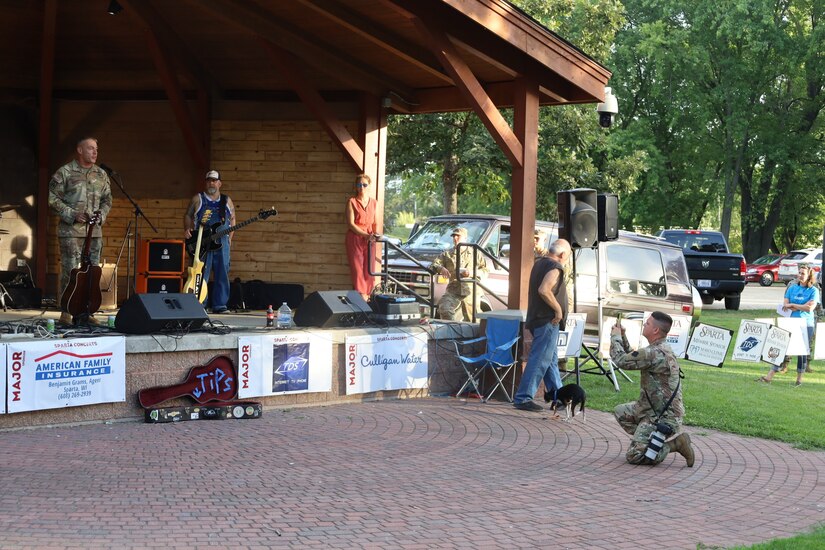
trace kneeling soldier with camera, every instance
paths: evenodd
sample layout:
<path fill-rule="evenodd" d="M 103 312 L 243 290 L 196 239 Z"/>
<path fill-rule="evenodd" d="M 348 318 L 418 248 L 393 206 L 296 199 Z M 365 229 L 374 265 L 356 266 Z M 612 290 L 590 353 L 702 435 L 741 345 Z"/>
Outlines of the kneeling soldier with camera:
<path fill-rule="evenodd" d="M 643 325 L 642 334 L 650 343 L 648 347 L 632 352 L 619 320 L 611 329 L 611 340 L 610 355 L 617 367 L 626 370 L 639 370 L 641 374 L 641 393 L 637 401 L 620 405 L 615 408 L 614 415 L 623 429 L 634 437 L 625 458 L 630 464 L 659 464 L 671 451 L 681 454 L 686 460 L 688 467 L 692 467 L 695 459 L 688 434 L 681 433 L 668 441 L 668 437 L 679 432 L 684 413 L 681 389 L 681 373 L 677 360 L 665 339 L 672 325 L 672 317 L 662 312 L 656 311 L 651 314 Z"/>

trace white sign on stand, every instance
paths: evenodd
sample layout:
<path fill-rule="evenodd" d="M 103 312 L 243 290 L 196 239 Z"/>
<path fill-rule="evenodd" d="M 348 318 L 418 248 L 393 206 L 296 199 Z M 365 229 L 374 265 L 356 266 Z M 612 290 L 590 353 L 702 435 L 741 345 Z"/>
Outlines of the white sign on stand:
<path fill-rule="evenodd" d="M 734 347 L 732 359 L 736 361 L 756 362 L 760 362 L 762 358 L 762 352 L 769 329 L 772 325 L 765 323 L 745 319 L 741 320 Z"/>
<path fill-rule="evenodd" d="M 694 328 L 686 353 L 685 358 L 691 361 L 717 367 L 721 367 L 725 358 L 732 339 L 732 331 L 719 327 L 700 323 Z"/>
<path fill-rule="evenodd" d="M 815 349 L 813 357 L 814 360 L 818 360 L 825 359 L 825 323 L 817 323 L 815 330 Z"/>
<path fill-rule="evenodd" d="M 782 317 L 777 319 L 777 326 L 790 332 L 791 336 L 786 355 L 790 355 L 794 356 L 805 355 L 809 354 L 809 347 L 807 327 L 807 320 L 799 317 Z"/>
<path fill-rule="evenodd" d="M 59 339 L 44 341 L 12 343 L 7 344 L 7 396 L 9 413 L 125 401 L 125 336 L 81 339 Z"/>
<path fill-rule="evenodd" d="M 558 357 L 576 357 L 580 356 L 587 315 L 586 313 L 570 313 L 567 317 L 565 330 L 559 332 L 558 353 Z"/>
<path fill-rule="evenodd" d="M 239 337 L 238 342 L 239 364 L 238 363 L 239 398 L 248 398 L 275 395 L 331 391 L 332 377 L 332 343 L 316 335 L 302 332 L 287 331 L 259 336 Z"/>
<path fill-rule="evenodd" d="M 632 350 L 637 350 L 647 344 L 646 339 L 643 345 L 642 341 L 644 340 L 641 334 L 642 328 L 643 320 L 622 318 L 621 325 L 625 330 L 625 335 Z M 616 317 L 604 317 L 603 321 L 601 334 L 600 349 L 601 354 L 605 357 L 609 357 L 610 351 L 611 329 L 616 323 Z"/>
<path fill-rule="evenodd" d="M 784 361 L 787 349 L 791 339 L 791 335 L 789 331 L 772 325 L 769 329 L 762 352 L 762 360 L 773 365 L 778 366 Z"/>

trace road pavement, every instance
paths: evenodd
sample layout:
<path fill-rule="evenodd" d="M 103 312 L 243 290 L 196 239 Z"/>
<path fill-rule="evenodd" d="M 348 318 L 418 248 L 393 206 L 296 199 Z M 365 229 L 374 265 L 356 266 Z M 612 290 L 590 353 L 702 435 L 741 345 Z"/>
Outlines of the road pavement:
<path fill-rule="evenodd" d="M 740 309 L 744 310 L 755 309 L 774 309 L 782 303 L 783 298 L 786 287 L 783 283 L 776 283 L 769 287 L 763 287 L 756 283 L 748 283 L 743 292 L 740 305 Z M 712 305 L 703 305 L 703 309 L 716 310 L 725 310 L 724 300 L 714 302 Z"/>

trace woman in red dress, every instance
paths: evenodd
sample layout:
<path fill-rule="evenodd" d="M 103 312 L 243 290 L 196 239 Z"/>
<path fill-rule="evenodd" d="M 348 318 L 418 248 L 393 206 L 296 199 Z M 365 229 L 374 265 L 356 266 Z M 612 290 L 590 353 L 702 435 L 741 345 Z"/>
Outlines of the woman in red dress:
<path fill-rule="evenodd" d="M 365 174 L 359 174 L 356 178 L 356 196 L 350 198 L 347 204 L 346 213 L 349 230 L 346 235 L 346 247 L 354 289 L 359 292 L 368 301 L 375 284 L 375 278 L 371 275 L 368 254 L 369 247 L 377 237 L 375 219 L 376 201 L 369 196 L 367 191 L 371 182 L 369 176 Z M 376 254 L 373 250 L 373 267 L 375 263 Z"/>

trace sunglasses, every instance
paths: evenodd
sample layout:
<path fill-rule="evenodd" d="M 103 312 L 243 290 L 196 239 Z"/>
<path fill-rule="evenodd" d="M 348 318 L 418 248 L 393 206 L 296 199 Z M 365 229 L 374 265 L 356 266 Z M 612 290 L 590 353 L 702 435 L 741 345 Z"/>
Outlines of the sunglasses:
<path fill-rule="evenodd" d="M 360 188 L 364 188 L 368 187 L 369 184 L 363 183 L 358 183 L 357 182 L 356 187 Z"/>

